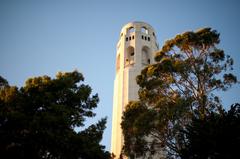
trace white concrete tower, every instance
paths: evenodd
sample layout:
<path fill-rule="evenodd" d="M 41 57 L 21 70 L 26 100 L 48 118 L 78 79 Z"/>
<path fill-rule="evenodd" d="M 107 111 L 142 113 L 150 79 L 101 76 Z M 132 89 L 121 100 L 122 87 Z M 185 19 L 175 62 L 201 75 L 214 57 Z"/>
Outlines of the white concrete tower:
<path fill-rule="evenodd" d="M 114 84 L 113 110 L 112 127 L 111 152 L 115 154 L 118 159 L 120 155 L 123 144 L 123 137 L 121 128 L 120 123 L 121 123 L 122 113 L 129 101 L 138 100 L 138 92 L 139 88 L 136 82 L 136 76 L 140 74 L 141 70 L 148 65 L 154 63 L 154 54 L 158 49 L 158 45 L 154 30 L 149 24 L 142 22 L 130 22 L 123 27 L 121 31 L 119 41 L 117 45 L 116 68 L 116 74 Z"/>

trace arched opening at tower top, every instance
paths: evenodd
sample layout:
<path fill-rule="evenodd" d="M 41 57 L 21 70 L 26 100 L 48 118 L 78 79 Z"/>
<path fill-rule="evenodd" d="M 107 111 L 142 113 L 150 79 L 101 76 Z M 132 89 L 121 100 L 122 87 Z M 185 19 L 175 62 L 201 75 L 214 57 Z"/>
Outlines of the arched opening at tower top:
<path fill-rule="evenodd" d="M 144 65 L 145 66 L 150 64 L 151 62 L 150 55 L 150 51 L 149 47 L 145 46 L 142 48 L 142 65 Z"/>
<path fill-rule="evenodd" d="M 141 30 L 142 33 L 148 34 L 149 32 L 147 28 L 146 27 L 142 27 Z"/>
<path fill-rule="evenodd" d="M 134 47 L 130 46 L 129 46 L 126 51 L 126 58 L 125 63 L 126 65 L 133 64 L 134 64 L 134 58 L 135 52 L 134 51 Z"/>
<path fill-rule="evenodd" d="M 129 29 L 128 27 L 127 33 L 129 34 L 135 32 L 135 28 L 134 27 L 130 27 Z"/>

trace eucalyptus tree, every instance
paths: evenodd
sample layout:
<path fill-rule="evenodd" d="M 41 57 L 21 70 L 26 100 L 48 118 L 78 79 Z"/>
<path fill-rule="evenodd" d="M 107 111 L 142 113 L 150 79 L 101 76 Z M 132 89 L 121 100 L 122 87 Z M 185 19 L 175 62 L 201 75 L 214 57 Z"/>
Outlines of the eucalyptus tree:
<path fill-rule="evenodd" d="M 233 64 L 233 60 L 230 56 L 226 55 L 224 51 L 218 47 L 220 40 L 220 35 L 217 31 L 210 28 L 205 28 L 195 31 L 190 31 L 177 35 L 173 38 L 166 41 L 162 48 L 157 52 L 155 57 L 156 63 L 148 66 L 142 70 L 141 74 L 137 76 L 136 81 L 140 87 L 139 92 L 139 101 L 130 102 L 127 106 L 123 116 L 122 126 L 123 130 L 125 144 L 123 150 L 128 156 L 140 156 L 147 154 L 146 156 L 151 156 L 162 149 L 169 158 L 179 156 L 179 152 L 185 144 L 186 140 L 186 136 L 182 132 L 191 121 L 193 116 L 198 118 L 203 119 L 212 112 L 222 110 L 221 99 L 216 95 L 216 91 L 227 91 L 233 84 L 237 83 L 237 77 L 231 73 Z"/>

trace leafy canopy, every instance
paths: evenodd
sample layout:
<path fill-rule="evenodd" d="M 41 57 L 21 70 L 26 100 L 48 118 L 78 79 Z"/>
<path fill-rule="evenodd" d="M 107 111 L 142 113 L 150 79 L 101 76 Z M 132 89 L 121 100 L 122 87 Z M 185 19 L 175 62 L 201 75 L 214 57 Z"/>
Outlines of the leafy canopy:
<path fill-rule="evenodd" d="M 233 60 L 230 56 L 226 56 L 223 50 L 217 47 L 220 41 L 219 34 L 217 31 L 210 28 L 204 28 L 194 32 L 190 31 L 176 36 L 172 39 L 166 41 L 161 50 L 157 52 L 155 57 L 156 63 L 148 66 L 142 70 L 141 74 L 137 77 L 136 81 L 140 87 L 139 92 L 139 101 L 129 103 L 123 115 L 122 125 L 125 145 L 123 149 L 126 155 L 130 156 L 132 155 L 141 156 L 145 154 L 150 156 L 157 152 L 162 152 L 159 150 L 164 150 L 166 156 L 171 157 L 177 157 L 182 144 L 186 140 L 185 136 L 180 133 L 185 126 L 190 123 L 193 116 L 203 119 L 214 111 L 222 110 L 221 99 L 214 93 L 217 91 L 227 91 L 233 84 L 237 83 L 237 78 L 230 71 L 232 70 Z M 134 116 L 130 118 L 129 112 L 135 112 Z"/>
<path fill-rule="evenodd" d="M 191 158 L 198 159 L 209 158 L 213 159 L 220 158 L 238 158 L 239 154 L 238 149 L 240 142 L 239 134 L 240 134 L 240 104 L 235 104 L 231 106 L 230 110 L 219 113 L 215 113 L 213 112 L 204 119 L 193 118 L 192 123 L 187 126 L 184 132 L 188 139 L 184 146 L 180 152 L 180 156 L 185 159 L 189 159 Z"/>
<path fill-rule="evenodd" d="M 76 71 L 72 71 L 74 72 L 58 73 L 54 79 L 46 76 L 31 78 L 26 81 L 25 86 L 21 87 L 20 89 L 14 86 L 9 86 L 5 80 L 1 77 L 0 102 L 0 153 L 2 157 L 6 155 L 6 158 L 29 158 L 36 159 L 47 158 L 56 159 L 99 158 L 109 158 L 109 153 L 104 150 L 104 146 L 100 145 L 100 143 L 106 122 L 106 118 L 101 119 L 97 124 L 94 124 L 79 132 L 75 132 L 74 128 L 86 126 L 83 124 L 87 118 L 96 116 L 92 109 L 96 108 L 99 101 L 98 94 L 92 95 L 92 91 L 91 87 L 82 83 L 84 79 L 82 74 Z"/>

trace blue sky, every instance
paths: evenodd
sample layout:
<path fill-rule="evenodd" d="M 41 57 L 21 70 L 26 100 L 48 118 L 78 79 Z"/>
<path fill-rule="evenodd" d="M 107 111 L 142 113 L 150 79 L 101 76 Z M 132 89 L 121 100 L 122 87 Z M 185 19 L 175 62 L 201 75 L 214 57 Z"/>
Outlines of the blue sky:
<path fill-rule="evenodd" d="M 96 111 L 98 116 L 93 120 L 89 120 L 88 124 L 94 122 L 102 117 L 108 116 L 107 128 L 105 131 L 102 144 L 106 145 L 107 150 L 110 150 L 113 86 L 115 73 L 115 66 L 116 46 L 122 26 L 131 21 L 143 21 L 148 23 L 155 29 L 160 46 L 162 46 L 165 40 L 173 37 L 177 34 L 185 31 L 194 30 L 203 27 L 211 27 L 221 33 L 221 44 L 218 46 L 235 59 L 234 73 L 240 78 L 240 46 L 239 42 L 240 32 L 240 1 L 236 0 L 165 0 L 56 0 L 0 0 L 0 75 L 7 79 L 11 85 L 22 86 L 27 78 L 36 76 L 47 75 L 54 77 L 58 71 L 72 71 L 76 69 L 83 73 L 85 77 L 85 83 L 89 84 L 93 89 L 93 93 L 98 93 L 100 97 L 100 102 Z M 239 101 L 240 87 L 236 86 L 229 91 L 223 94 L 223 102 L 226 106 Z"/>

